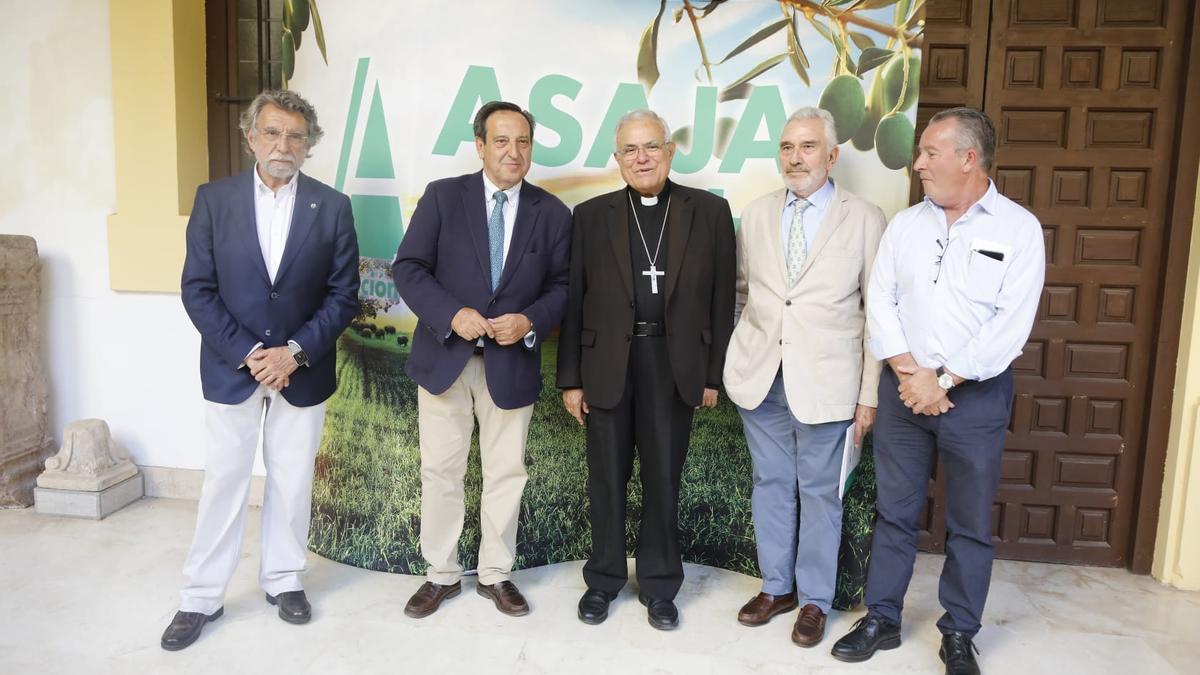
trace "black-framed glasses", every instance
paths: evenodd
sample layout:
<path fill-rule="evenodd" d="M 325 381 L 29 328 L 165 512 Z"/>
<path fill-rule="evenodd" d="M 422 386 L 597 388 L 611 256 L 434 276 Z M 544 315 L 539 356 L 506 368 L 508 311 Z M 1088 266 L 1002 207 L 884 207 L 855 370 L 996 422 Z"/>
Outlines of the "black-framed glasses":
<path fill-rule="evenodd" d="M 946 252 L 946 245 L 938 238 L 936 241 L 939 251 L 930 269 L 930 278 L 932 282 L 936 284 L 939 278 L 943 259 Z"/>

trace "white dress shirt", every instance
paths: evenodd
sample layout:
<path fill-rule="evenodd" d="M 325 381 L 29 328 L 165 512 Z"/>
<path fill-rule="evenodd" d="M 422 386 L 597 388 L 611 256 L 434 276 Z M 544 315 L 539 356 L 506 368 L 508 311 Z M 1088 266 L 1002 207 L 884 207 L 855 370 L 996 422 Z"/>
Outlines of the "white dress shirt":
<path fill-rule="evenodd" d="M 298 172 L 292 176 L 288 183 L 274 191 L 263 182 L 256 166 L 254 172 L 256 228 L 262 254 L 271 282 L 274 283 L 289 233 L 295 203 Z"/>
<path fill-rule="evenodd" d="M 834 192 L 833 181 L 827 178 L 823 185 L 807 198 L 811 205 L 802 215 L 802 223 L 806 246 L 806 250 L 811 251 L 812 244 L 815 240 Z M 786 197 L 785 206 L 782 213 L 781 226 L 781 238 L 784 254 L 786 259 L 791 226 L 796 202 L 801 198 L 789 189 Z"/>
<path fill-rule="evenodd" d="M 253 172 L 256 229 L 261 252 L 270 280 L 274 285 L 290 229 L 294 208 L 299 171 L 295 173 L 287 184 L 274 191 L 264 183 L 259 174 L 259 167 L 256 163 Z M 289 339 L 288 344 L 293 354 L 302 350 L 299 344 Z M 252 347 L 246 358 L 262 347 L 263 343 L 259 342 Z M 238 370 L 244 366 L 245 360 L 237 366 Z"/>
<path fill-rule="evenodd" d="M 909 352 L 921 367 L 942 367 L 967 380 L 984 380 L 1000 374 L 1020 355 L 1034 322 L 1043 286 L 1046 263 L 1042 227 L 1034 215 L 999 193 L 990 180 L 987 192 L 951 226 L 947 225 L 945 211 L 928 199 L 897 214 L 885 230 L 870 279 L 867 304 L 871 351 L 881 360 Z"/>

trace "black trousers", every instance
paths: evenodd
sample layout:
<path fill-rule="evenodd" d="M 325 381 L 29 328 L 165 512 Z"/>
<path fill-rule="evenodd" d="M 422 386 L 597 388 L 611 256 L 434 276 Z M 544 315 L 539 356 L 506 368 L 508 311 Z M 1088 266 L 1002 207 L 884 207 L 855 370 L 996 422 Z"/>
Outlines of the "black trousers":
<path fill-rule="evenodd" d="M 1013 379 L 1011 368 L 993 378 L 977 382 L 967 381 L 950 391 L 949 398 L 956 406 L 947 413 L 936 417 L 914 414 L 899 401 L 897 376 L 885 366 L 879 382 L 879 406 L 874 429 L 878 517 L 874 531 L 865 600 L 870 610 L 899 623 L 904 599 L 913 572 L 921 514 L 936 458 L 940 455 L 945 473 L 946 556 L 939 584 L 939 600 L 945 611 L 937 624 L 942 633 L 959 632 L 972 636 L 977 633 L 989 588 L 994 550 L 992 539 L 992 506 L 998 487 L 1002 453 L 1012 405 Z"/>
<path fill-rule="evenodd" d="M 643 508 L 636 555 L 636 572 L 640 592 L 654 598 L 673 599 L 684 581 L 678 533 L 678 493 L 691 430 L 694 410 L 680 399 L 671 373 L 665 337 L 633 337 L 624 393 L 616 408 L 606 409 L 591 408 L 587 420 L 588 487 L 592 530 L 592 553 L 583 570 L 588 588 L 616 594 L 627 581 L 625 522 L 627 485 L 631 476 L 635 447 L 639 458 Z"/>

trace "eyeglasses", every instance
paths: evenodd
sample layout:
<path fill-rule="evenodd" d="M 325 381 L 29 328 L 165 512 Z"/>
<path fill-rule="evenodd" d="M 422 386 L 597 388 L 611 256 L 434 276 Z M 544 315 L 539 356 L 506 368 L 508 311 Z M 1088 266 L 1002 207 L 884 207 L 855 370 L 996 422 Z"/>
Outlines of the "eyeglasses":
<path fill-rule="evenodd" d="M 306 145 L 309 140 L 309 135 L 293 132 L 284 132 L 278 129 L 270 127 L 264 129 L 256 128 L 256 133 L 273 145 L 283 138 L 289 146 L 299 146 Z"/>
<path fill-rule="evenodd" d="M 658 155 L 664 150 L 665 144 L 656 141 L 652 141 L 641 145 L 635 145 L 631 144 L 623 146 L 617 150 L 617 155 L 626 160 L 632 159 L 636 157 L 640 151 L 644 151 L 648 157 L 653 157 Z"/>
<path fill-rule="evenodd" d="M 932 282 L 936 284 L 939 278 L 943 258 L 946 252 L 946 248 L 939 238 L 936 240 L 939 250 L 935 260 L 930 269 L 930 278 Z"/>

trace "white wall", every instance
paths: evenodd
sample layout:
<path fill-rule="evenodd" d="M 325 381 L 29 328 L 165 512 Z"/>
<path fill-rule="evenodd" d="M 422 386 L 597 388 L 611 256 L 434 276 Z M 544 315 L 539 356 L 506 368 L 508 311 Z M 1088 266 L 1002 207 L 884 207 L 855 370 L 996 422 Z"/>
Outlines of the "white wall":
<path fill-rule="evenodd" d="M 198 375 L 199 337 L 184 313 L 178 294 L 117 293 L 109 289 L 106 217 L 118 208 L 115 191 L 108 3 L 97 0 L 0 0 L 0 109 L 0 233 L 30 235 L 37 240 L 42 262 L 42 351 L 50 382 L 50 423 L 57 444 L 65 423 L 91 417 L 106 419 L 115 438 L 140 465 L 202 469 L 203 402 Z"/>

